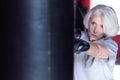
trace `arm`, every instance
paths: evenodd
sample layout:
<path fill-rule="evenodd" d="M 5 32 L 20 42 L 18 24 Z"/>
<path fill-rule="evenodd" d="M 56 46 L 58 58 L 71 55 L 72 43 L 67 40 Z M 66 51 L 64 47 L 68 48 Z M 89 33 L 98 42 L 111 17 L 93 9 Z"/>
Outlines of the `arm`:
<path fill-rule="evenodd" d="M 97 43 L 90 43 L 89 42 L 90 46 L 89 50 L 86 51 L 86 54 L 90 55 L 97 58 L 102 58 L 106 59 L 109 58 L 109 60 L 113 59 L 114 58 L 115 59 L 117 54 L 118 48 L 118 46 L 116 42 L 109 38 L 107 39 L 106 39 L 103 41 L 99 43 L 101 44 Z M 95 55 L 95 53 L 96 53 L 96 54 Z"/>
<path fill-rule="evenodd" d="M 107 58 L 111 59 L 112 58 L 116 58 L 116 54 L 117 54 L 118 47 L 117 43 L 110 38 L 108 38 L 101 42 L 97 43 L 90 42 L 90 43 L 87 41 L 85 41 L 83 40 L 86 35 L 83 34 L 83 38 L 82 36 L 80 40 L 79 38 L 80 41 L 77 41 L 77 45 L 75 42 L 74 45 L 74 53 L 75 51 L 78 55 L 79 54 L 84 51 L 85 53 L 94 57 L 99 58 L 107 59 Z M 85 46 L 85 50 L 84 48 Z"/>
<path fill-rule="evenodd" d="M 109 58 L 109 60 L 114 58 L 115 60 L 118 48 L 117 42 L 116 44 L 113 40 L 104 40 L 101 44 L 97 43 L 92 43 L 94 42 L 89 43 L 83 40 L 81 42 L 80 40 L 78 47 L 77 45 L 76 49 L 74 44 L 74 48 L 77 52 L 79 55 L 82 51 L 83 52 L 87 54 L 96 58 L 100 58 L 107 59 Z"/>
<path fill-rule="evenodd" d="M 88 43 L 90 44 L 90 48 L 86 51 L 84 52 L 87 54 L 97 58 L 108 58 L 108 50 L 106 46 L 101 44 L 95 43 Z"/>

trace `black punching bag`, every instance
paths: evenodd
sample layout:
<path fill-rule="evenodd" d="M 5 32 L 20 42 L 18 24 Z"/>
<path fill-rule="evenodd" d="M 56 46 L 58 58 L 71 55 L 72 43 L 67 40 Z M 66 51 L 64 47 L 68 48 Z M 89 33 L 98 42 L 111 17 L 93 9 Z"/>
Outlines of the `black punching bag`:
<path fill-rule="evenodd" d="M 1 55 L 1 59 L 2 63 L 1 64 L 2 68 L 1 69 L 2 77 L 0 77 L 0 80 L 73 80 L 73 21 L 74 23 L 73 16 L 74 10 L 73 0 L 66 0 L 68 1 L 62 0 L 2 0 L 1 3 L 1 13 L 2 22 L 1 26 L 2 38 L 1 47 L 2 45 Z"/>

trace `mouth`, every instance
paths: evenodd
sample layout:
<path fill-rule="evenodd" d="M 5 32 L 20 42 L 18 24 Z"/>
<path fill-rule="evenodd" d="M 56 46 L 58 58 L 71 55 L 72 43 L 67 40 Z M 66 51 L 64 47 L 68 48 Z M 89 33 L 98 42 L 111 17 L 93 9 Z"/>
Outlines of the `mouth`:
<path fill-rule="evenodd" d="M 96 37 L 98 35 L 92 34 L 91 35 L 91 36 Z"/>
<path fill-rule="evenodd" d="M 90 42 L 95 42 L 95 40 L 90 40 Z"/>

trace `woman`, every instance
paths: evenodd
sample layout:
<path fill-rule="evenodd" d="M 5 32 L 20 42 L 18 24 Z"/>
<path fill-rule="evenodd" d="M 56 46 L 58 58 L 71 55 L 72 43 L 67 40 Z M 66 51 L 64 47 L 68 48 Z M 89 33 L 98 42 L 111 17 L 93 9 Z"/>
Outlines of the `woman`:
<path fill-rule="evenodd" d="M 116 35 L 119 29 L 118 20 L 115 12 L 112 7 L 111 7 L 104 5 L 98 5 L 94 7 L 93 7 L 86 15 L 84 19 L 84 25 L 87 29 L 87 32 L 81 32 L 81 37 L 79 38 L 83 40 L 88 43 L 89 43 L 90 47 L 85 51 L 79 50 L 82 48 L 80 47 L 84 45 L 79 45 L 78 50 L 79 51 L 75 50 L 74 59 L 74 80 L 113 80 L 113 74 L 112 76 L 113 70 L 113 68 L 115 64 L 118 47 L 117 43 L 111 39 L 111 37 Z M 82 42 L 83 41 L 78 42 L 81 44 Z"/>

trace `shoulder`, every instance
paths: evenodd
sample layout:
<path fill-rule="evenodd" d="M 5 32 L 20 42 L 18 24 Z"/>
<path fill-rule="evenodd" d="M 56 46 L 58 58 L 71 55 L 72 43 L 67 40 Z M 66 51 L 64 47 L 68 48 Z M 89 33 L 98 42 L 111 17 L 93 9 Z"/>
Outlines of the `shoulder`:
<path fill-rule="evenodd" d="M 111 39 L 113 38 L 105 38 L 96 42 L 104 45 L 109 48 L 113 49 L 117 49 L 118 47 L 117 43 L 113 40 Z"/>
<path fill-rule="evenodd" d="M 118 47 L 117 43 L 113 40 L 111 39 L 113 38 L 106 38 L 108 39 L 104 39 L 102 43 L 101 41 L 101 44 L 105 45 L 108 50 L 109 54 L 109 55 L 113 56 L 114 54 L 114 57 L 117 53 Z"/>
<path fill-rule="evenodd" d="M 104 43 L 107 47 L 107 44 L 109 46 L 113 46 L 118 47 L 117 43 L 113 40 L 111 39 L 113 38 L 106 38 L 108 39 L 104 39 L 103 45 Z"/>

